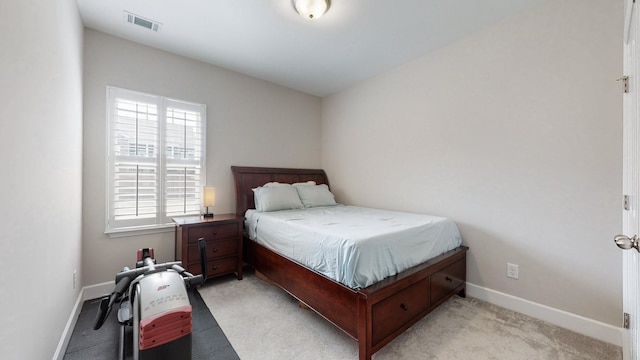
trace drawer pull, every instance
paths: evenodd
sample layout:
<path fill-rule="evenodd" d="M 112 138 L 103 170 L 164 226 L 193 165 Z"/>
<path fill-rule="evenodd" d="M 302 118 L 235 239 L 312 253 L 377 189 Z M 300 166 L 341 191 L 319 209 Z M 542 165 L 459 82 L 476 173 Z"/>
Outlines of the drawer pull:
<path fill-rule="evenodd" d="M 401 304 L 400 306 L 403 310 L 408 311 L 408 306 L 405 304 Z"/>
<path fill-rule="evenodd" d="M 212 269 L 215 270 L 217 270 L 217 266 L 216 265 L 212 265 Z"/>
<path fill-rule="evenodd" d="M 213 231 L 213 236 L 216 236 L 217 235 L 217 231 Z"/>
<path fill-rule="evenodd" d="M 213 251 L 211 252 L 215 253 L 219 250 L 216 248 L 215 248 L 211 250 Z"/>
<path fill-rule="evenodd" d="M 452 278 L 451 278 L 448 276 L 446 276 L 445 279 L 446 281 L 451 282 L 453 281 Z"/>

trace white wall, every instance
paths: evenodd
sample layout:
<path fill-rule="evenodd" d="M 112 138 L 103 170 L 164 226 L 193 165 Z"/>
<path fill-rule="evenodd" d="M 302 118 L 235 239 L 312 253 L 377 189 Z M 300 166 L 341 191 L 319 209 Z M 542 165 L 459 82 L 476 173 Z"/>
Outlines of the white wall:
<path fill-rule="evenodd" d="M 323 100 L 323 165 L 341 202 L 448 216 L 457 221 L 466 245 L 470 246 L 467 275 L 471 283 L 610 324 L 621 325 L 621 254 L 611 240 L 621 230 L 621 115 L 622 91 L 615 79 L 622 75 L 622 1 L 586 0 L 556 0 L 505 21 L 461 41 Z M 520 280 L 506 279 L 506 262 L 519 264 Z"/>
<path fill-rule="evenodd" d="M 263 81 L 162 51 L 144 46 L 85 28 L 84 84 L 85 108 L 84 117 L 84 170 L 83 255 L 84 285 L 90 285 L 113 280 L 115 274 L 124 266 L 134 266 L 135 252 L 140 247 L 154 247 L 157 259 L 166 261 L 174 258 L 174 232 L 132 237 L 112 238 L 104 234 L 105 200 L 105 172 L 106 86 L 110 85 L 207 104 L 207 184 L 216 186 L 216 205 L 212 210 L 217 214 L 235 212 L 235 193 L 230 166 L 321 167 L 321 99 Z"/>
<path fill-rule="evenodd" d="M 0 96 L 2 103 L 0 114 L 0 168 L 0 221 L 2 230 L 0 260 L 2 264 L 0 310 L 3 325 L 0 329 L 0 346 L 2 359 L 47 359 L 53 356 L 82 284 L 73 285 L 73 270 L 81 267 L 82 125 L 82 28 L 75 0 L 3 0 L 0 5 Z"/>

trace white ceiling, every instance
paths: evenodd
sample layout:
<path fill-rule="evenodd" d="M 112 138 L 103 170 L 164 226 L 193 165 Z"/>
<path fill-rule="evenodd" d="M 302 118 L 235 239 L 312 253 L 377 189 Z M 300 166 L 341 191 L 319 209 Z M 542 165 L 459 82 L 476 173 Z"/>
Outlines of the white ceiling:
<path fill-rule="evenodd" d="M 77 0 L 82 18 L 85 26 L 126 39 L 219 66 L 318 96 L 325 96 L 409 61 L 537 4 L 545 0 L 333 0 L 329 11 L 322 17 L 312 21 L 304 19 L 294 11 L 291 0 Z M 161 23 L 161 29 L 156 32 L 125 22 L 124 10 Z"/>

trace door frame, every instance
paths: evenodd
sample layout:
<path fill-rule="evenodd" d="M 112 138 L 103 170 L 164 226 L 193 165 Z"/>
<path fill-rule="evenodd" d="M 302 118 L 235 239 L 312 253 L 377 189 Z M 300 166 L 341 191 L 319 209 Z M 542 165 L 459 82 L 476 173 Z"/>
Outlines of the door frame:
<path fill-rule="evenodd" d="M 621 79 L 625 82 L 625 92 L 623 96 L 623 195 L 626 200 L 622 212 L 622 233 L 628 236 L 640 235 L 639 205 L 640 193 L 640 132 L 638 104 L 640 104 L 638 88 L 638 71 L 640 67 L 640 56 L 636 45 L 640 34 L 640 18 L 634 0 L 625 0 L 624 12 L 623 59 L 623 71 L 626 76 Z M 624 360 L 640 360 L 639 349 L 639 338 L 640 310 L 638 305 L 640 282 L 639 252 L 632 249 L 623 251 L 622 267 L 623 305 L 623 322 L 628 323 L 625 319 L 628 313 L 629 319 L 628 328 L 622 328 L 622 351 Z"/>

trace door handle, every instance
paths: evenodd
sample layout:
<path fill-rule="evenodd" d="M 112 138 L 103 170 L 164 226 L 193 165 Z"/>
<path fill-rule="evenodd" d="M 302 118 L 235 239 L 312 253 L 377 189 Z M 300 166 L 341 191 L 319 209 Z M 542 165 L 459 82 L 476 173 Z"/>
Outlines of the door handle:
<path fill-rule="evenodd" d="M 633 237 L 629 238 L 628 236 L 624 235 L 618 235 L 614 237 L 614 241 L 616 245 L 620 248 L 624 250 L 629 250 L 627 249 L 635 248 L 639 253 L 640 251 L 640 246 L 638 237 L 635 234 Z"/>

